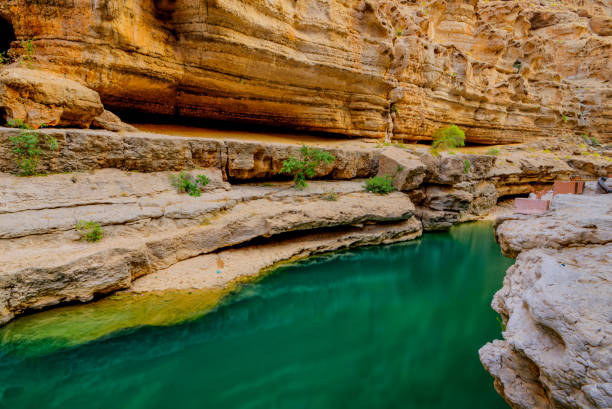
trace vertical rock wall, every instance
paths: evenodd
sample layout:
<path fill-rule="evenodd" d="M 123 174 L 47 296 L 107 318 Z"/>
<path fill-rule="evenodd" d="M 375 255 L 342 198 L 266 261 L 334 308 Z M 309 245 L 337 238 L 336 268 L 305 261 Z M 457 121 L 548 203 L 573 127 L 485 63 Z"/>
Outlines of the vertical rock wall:
<path fill-rule="evenodd" d="M 466 129 L 468 140 L 481 143 L 507 143 L 572 132 L 588 133 L 604 141 L 612 138 L 610 123 L 612 6 L 604 1 L 475 1 L 297 0 L 7 0 L 0 4 L 0 16 L 12 24 L 18 39 L 35 39 L 35 66 L 62 73 L 98 91 L 107 108 L 173 115 L 249 122 L 357 136 L 421 139 L 430 137 L 434 129 L 446 123 L 456 123 Z"/>

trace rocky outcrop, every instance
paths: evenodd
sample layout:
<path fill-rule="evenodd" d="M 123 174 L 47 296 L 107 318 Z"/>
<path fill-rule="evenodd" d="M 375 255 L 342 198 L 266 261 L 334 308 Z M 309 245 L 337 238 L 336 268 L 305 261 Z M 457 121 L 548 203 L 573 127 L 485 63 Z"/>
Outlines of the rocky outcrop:
<path fill-rule="evenodd" d="M 92 123 L 92 127 L 116 132 L 137 132 L 138 129 L 130 125 L 125 123 L 116 115 L 109 111 L 104 110 L 101 115 L 95 117 Z"/>
<path fill-rule="evenodd" d="M 393 185 L 397 190 L 404 191 L 408 191 L 416 188 L 420 186 L 425 178 L 426 174 L 426 167 L 422 161 L 415 155 L 402 149 L 395 147 L 387 147 L 382 149 L 379 156 L 378 176 L 391 176 Z"/>
<path fill-rule="evenodd" d="M 557 179 L 568 179 L 572 176 L 584 177 L 588 179 L 606 175 L 612 171 L 612 160 L 606 151 L 592 148 L 572 138 L 559 140 L 545 140 L 518 146 L 503 147 L 495 154 L 465 154 L 446 152 L 434 157 L 428 151 L 416 151 L 427 167 L 424 184 L 428 185 L 420 199 L 415 201 L 417 212 L 422 219 L 425 230 L 434 230 L 445 229 L 460 221 L 474 220 L 491 211 L 500 199 L 530 193 L 532 187 L 540 188 L 549 187 Z"/>
<path fill-rule="evenodd" d="M 135 279 L 155 272 L 158 277 L 175 277 L 178 272 L 185 272 L 186 284 L 201 280 L 201 286 L 208 287 L 212 253 L 229 252 L 232 246 L 259 246 L 251 241 L 275 238 L 273 243 L 267 240 L 265 256 L 251 257 L 252 249 L 231 249 L 237 260 L 227 262 L 226 276 L 229 280 L 282 260 L 350 246 L 407 240 L 426 230 L 447 228 L 458 222 L 480 218 L 493 210 L 507 184 L 527 189 L 536 181 L 550 181 L 561 175 L 593 169 L 607 171 L 611 160 L 586 147 L 580 151 L 584 166 L 576 170 L 570 163 L 577 155 L 561 157 L 558 151 L 504 150 L 497 155 L 446 152 L 434 157 L 426 149 L 403 146 L 382 147 L 362 142 L 319 146 L 335 156 L 335 162 L 317 167 L 315 176 L 333 181 L 309 181 L 310 187 L 303 191 L 292 189 L 289 175 L 280 174 L 283 161 L 293 155 L 299 156 L 300 145 L 179 137 L 141 133 L 47 129 L 39 132 L 58 139 L 59 150 L 43 153 L 40 170 L 65 173 L 24 179 L 7 173 L 0 174 L 0 302 L 3 322 L 24 312 L 75 300 L 86 301 L 97 295 L 129 288 Z M 210 181 L 199 198 L 177 193 L 171 182 L 171 173 L 186 170 L 195 175 L 206 174 Z M 390 174 L 399 190 L 384 197 L 364 192 L 364 180 L 356 178 L 378 175 Z M 9 139 L 21 130 L 0 127 L 0 170 L 17 173 Z M 105 234 L 99 243 L 81 242 L 75 226 L 79 220 L 100 224 Z M 243 257 L 253 258 L 252 268 L 239 270 Z M 186 271 L 201 261 L 206 268 Z M 243 183 L 265 179 L 261 185 Z M 168 278 L 168 289 L 176 285 Z"/>
<path fill-rule="evenodd" d="M 220 169 L 232 180 L 266 179 L 280 176 L 283 161 L 293 155 L 299 156 L 300 146 L 293 144 L 264 143 L 192 137 L 188 138 L 144 133 L 120 133 L 90 130 L 68 130 L 47 129 L 39 131 L 41 135 L 50 135 L 58 140 L 59 150 L 46 153 L 40 171 L 49 172 L 64 172 L 110 168 L 147 172 L 157 171 L 215 167 Z M 376 151 L 367 149 L 320 147 L 336 157 L 335 163 L 317 169 L 316 176 L 337 179 L 347 179 L 373 176 L 378 170 L 378 160 Z M 19 130 L 0 127 L 0 171 L 17 173 L 18 168 L 11 151 L 10 137 L 19 134 Z"/>
<path fill-rule="evenodd" d="M 328 235 L 326 245 L 320 245 L 319 251 L 347 246 L 413 238 L 421 231 L 420 222 L 413 219 L 414 207 L 407 195 L 399 192 L 393 193 L 381 200 L 372 194 L 364 192 L 363 181 L 347 182 L 314 182 L 304 191 L 294 190 L 288 182 L 277 187 L 255 186 L 232 187 L 223 181 L 220 169 L 200 170 L 195 173 L 206 173 L 211 181 L 200 198 L 177 193 L 171 185 L 169 173 L 130 173 L 110 169 L 91 173 L 52 175 L 38 179 L 31 179 L 2 176 L 0 183 L 3 204 L 0 215 L 0 322 L 5 322 L 17 314 L 75 300 L 89 301 L 97 294 L 104 294 L 129 287 L 134 278 L 169 268 L 182 261 L 262 237 L 275 237 L 288 232 L 332 229 L 341 226 L 363 226 Z M 74 226 L 80 220 L 99 223 L 104 231 L 104 239 L 96 243 L 81 242 Z M 363 223 L 392 223 L 386 227 L 364 229 Z M 318 249 L 305 247 L 304 252 L 315 253 Z M 325 197 L 333 192 L 333 200 Z"/>
<path fill-rule="evenodd" d="M 612 195 L 589 196 L 559 195 L 554 198 L 551 209 L 547 214 L 539 216 L 504 218 L 497 227 L 497 238 L 506 254 L 514 256 L 518 254 L 516 262 L 507 272 L 503 287 L 495 296 L 491 306 L 501 315 L 505 327 L 503 333 L 504 340 L 498 340 L 484 346 L 480 351 L 480 357 L 485 367 L 495 378 L 495 387 L 513 408 L 608 408 L 612 406 L 612 376 L 610 372 L 612 355 Z"/>
<path fill-rule="evenodd" d="M 19 40 L 34 39 L 34 67 L 63 74 L 97 91 L 108 109 L 259 123 L 354 136 L 428 139 L 439 126 L 453 122 L 467 130 L 467 140 L 482 143 L 523 142 L 538 136 L 560 135 L 577 131 L 597 136 L 602 142 L 610 139 L 610 50 L 612 46 L 609 27 L 610 3 L 599 0 L 560 2 L 447 1 L 403 2 L 384 0 L 326 0 L 317 2 L 209 0 L 143 1 L 136 0 L 74 1 L 11 0 L 0 3 L 0 17 L 11 23 Z M 15 41 L 14 53 L 25 53 Z"/>
<path fill-rule="evenodd" d="M 88 128 L 96 116 L 103 114 L 103 107 L 98 93 L 86 87 L 75 81 L 58 76 L 48 72 L 21 68 L 10 68 L 0 72 L 0 120 L 8 120 L 19 119 L 31 127 L 37 128 L 42 125 L 84 128 Z"/>

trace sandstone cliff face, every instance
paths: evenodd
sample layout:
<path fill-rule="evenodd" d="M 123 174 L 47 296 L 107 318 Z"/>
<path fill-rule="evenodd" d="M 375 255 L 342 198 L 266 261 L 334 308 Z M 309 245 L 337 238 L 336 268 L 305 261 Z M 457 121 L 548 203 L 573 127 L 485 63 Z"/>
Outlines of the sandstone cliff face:
<path fill-rule="evenodd" d="M 562 2 L 449 1 L 323 0 L 313 1 L 205 0 L 57 0 L 7 0 L 0 3 L 0 16 L 12 24 L 18 39 L 35 38 L 35 66 L 62 73 L 98 91 L 106 108 L 277 125 L 356 136 L 420 139 L 429 137 L 439 125 L 454 122 L 467 129 L 467 140 L 485 143 L 515 142 L 573 131 L 589 133 L 603 141 L 612 139 L 610 104 L 612 8 L 608 1 L 596 0 Z"/>

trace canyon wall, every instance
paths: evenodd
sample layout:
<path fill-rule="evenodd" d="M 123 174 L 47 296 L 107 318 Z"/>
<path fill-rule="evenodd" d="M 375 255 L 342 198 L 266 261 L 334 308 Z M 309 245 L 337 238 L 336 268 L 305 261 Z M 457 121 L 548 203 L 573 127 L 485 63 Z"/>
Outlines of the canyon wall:
<path fill-rule="evenodd" d="M 107 109 L 246 122 L 353 136 L 405 139 L 426 139 L 441 125 L 454 122 L 465 129 L 468 141 L 480 143 L 507 143 L 577 132 L 597 137 L 602 142 L 612 140 L 611 104 L 612 6 L 604 0 L 534 1 L 481 1 L 271 0 L 5 0 L 0 3 L 0 17 L 13 27 L 16 37 L 12 49 L 23 54 L 20 40 L 34 39 L 33 67 L 62 74 L 97 91 Z"/>

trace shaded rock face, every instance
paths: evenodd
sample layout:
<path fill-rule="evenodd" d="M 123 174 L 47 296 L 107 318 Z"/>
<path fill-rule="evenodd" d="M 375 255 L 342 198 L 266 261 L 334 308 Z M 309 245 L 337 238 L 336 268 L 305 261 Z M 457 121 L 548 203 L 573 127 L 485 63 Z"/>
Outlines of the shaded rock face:
<path fill-rule="evenodd" d="M 610 76 L 611 72 L 610 3 L 598 0 L 547 5 L 493 1 L 405 2 L 381 0 L 258 1 L 214 0 L 99 1 L 87 0 L 54 1 L 10 0 L 0 3 L 0 16 L 11 23 L 18 39 L 36 38 L 36 64 L 42 68 L 63 73 L 99 92 L 107 108 L 145 112 L 258 123 L 356 136 L 428 139 L 435 129 L 452 121 L 466 128 L 468 141 L 487 143 L 521 142 L 531 138 L 579 130 L 599 137 L 600 141 L 610 140 Z"/>
<path fill-rule="evenodd" d="M 502 289 L 494 296 L 492 306 L 501 316 L 506 327 L 503 333 L 504 340 L 498 340 L 484 346 L 480 351 L 480 357 L 485 367 L 495 378 L 495 388 L 515 408 L 612 408 L 612 296 L 612 195 L 589 196 L 560 195 L 555 197 L 550 213 L 537 217 L 511 217 L 497 226 L 497 237 L 506 255 L 518 255 L 516 263 L 508 269 Z"/>
<path fill-rule="evenodd" d="M 46 72 L 36 70 L 13 67 L 0 72 L 0 120 L 22 119 L 29 126 L 36 128 L 42 125 L 87 128 L 97 116 L 103 113 L 104 109 L 98 93 L 74 81 Z"/>

